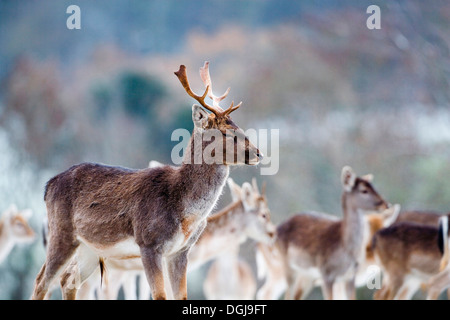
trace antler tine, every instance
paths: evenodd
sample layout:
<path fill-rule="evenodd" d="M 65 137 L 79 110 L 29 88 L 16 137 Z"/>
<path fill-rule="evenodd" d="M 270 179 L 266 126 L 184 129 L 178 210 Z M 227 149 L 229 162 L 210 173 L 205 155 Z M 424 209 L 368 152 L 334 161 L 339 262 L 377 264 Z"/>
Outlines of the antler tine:
<path fill-rule="evenodd" d="M 261 191 L 261 195 L 265 196 L 266 190 L 266 181 L 264 181 L 262 187 Z"/>
<path fill-rule="evenodd" d="M 255 192 L 258 192 L 256 193 L 260 194 L 259 191 L 256 178 L 254 176 L 252 179 L 252 186 Z"/>
<path fill-rule="evenodd" d="M 242 104 L 242 100 L 238 105 L 234 106 L 234 102 L 232 102 L 229 108 L 225 110 L 222 114 L 224 115 L 228 115 L 232 112 L 239 108 Z"/>
<path fill-rule="evenodd" d="M 219 102 L 226 98 L 230 91 L 230 88 L 227 89 L 225 93 L 221 96 L 219 97 L 214 95 L 212 91 L 212 82 L 210 77 L 209 68 L 209 62 L 205 60 L 204 66 L 200 68 L 199 73 L 200 71 L 200 76 L 205 86 L 209 86 L 208 95 L 213 101 L 213 106 L 217 108 L 222 111 L 224 110 L 219 106 Z"/>
<path fill-rule="evenodd" d="M 205 103 L 205 99 L 211 86 L 207 86 L 205 91 L 203 95 L 201 96 L 195 94 L 191 89 L 188 81 L 186 72 L 186 68 L 184 65 L 180 65 L 180 67 L 178 71 L 174 72 L 174 73 L 178 78 L 186 92 L 192 97 L 196 100 L 206 109 L 212 112 L 217 116 L 220 114 L 221 110 L 217 110 L 216 108 L 212 107 Z"/>

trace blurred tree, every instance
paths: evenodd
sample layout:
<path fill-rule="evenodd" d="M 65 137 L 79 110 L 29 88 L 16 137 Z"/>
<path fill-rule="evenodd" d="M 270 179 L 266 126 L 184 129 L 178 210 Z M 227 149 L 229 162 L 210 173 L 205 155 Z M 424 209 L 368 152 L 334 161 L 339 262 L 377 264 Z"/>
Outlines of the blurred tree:
<path fill-rule="evenodd" d="M 121 94 L 124 110 L 135 118 L 148 119 L 148 117 L 153 115 L 152 110 L 158 103 L 162 99 L 166 96 L 166 90 L 160 81 L 151 76 L 133 71 L 125 71 L 119 77 L 118 89 Z"/>

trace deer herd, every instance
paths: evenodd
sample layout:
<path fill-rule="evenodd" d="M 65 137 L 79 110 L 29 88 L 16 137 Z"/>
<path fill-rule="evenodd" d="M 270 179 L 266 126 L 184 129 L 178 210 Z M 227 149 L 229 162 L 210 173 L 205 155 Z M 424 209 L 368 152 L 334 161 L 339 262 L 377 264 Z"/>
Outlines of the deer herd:
<path fill-rule="evenodd" d="M 390 205 L 374 188 L 372 175 L 357 176 L 349 165 L 343 168 L 341 174 L 342 196 L 341 200 L 342 218 L 326 213 L 304 212 L 293 215 L 276 227 L 272 222 L 265 185 L 259 188 L 256 179 L 239 185 L 229 178 L 229 167 L 235 165 L 257 165 L 264 156 L 229 116 L 242 105 L 233 103 L 225 110 L 219 104 L 229 94 L 229 88 L 221 97 L 213 94 L 208 61 L 199 71 L 206 90 L 201 96 L 191 91 L 184 65 L 175 73 L 186 92 L 201 105 L 192 105 L 193 132 L 180 166 L 169 166 L 152 160 L 148 168 L 137 170 L 91 163 L 77 164 L 47 181 L 44 197 L 47 213 L 44 225 L 45 261 L 35 280 L 32 299 L 47 299 L 58 285 L 64 299 L 117 299 L 121 288 L 126 299 L 187 299 L 187 273 L 209 263 L 209 268 L 203 279 L 203 289 L 206 299 L 279 299 L 284 292 L 284 299 L 305 299 L 314 287 L 320 286 L 324 299 L 356 299 L 356 287 L 367 286 L 370 266 L 377 266 L 383 283 L 374 294 L 374 299 L 410 299 L 421 288 L 429 299 L 437 299 L 442 291 L 450 287 L 449 214 L 420 211 L 400 211 L 400 205 Z M 5 260 L 16 243 L 32 242 L 36 235 L 27 222 L 31 214 L 30 210 L 19 211 L 16 206 L 11 206 L 0 216 L 0 263 Z M 256 278 L 251 265 L 240 257 L 240 247 L 248 238 L 255 242 Z M 233 202 L 216 212 L 215 206 L 227 183 Z M 219 138 L 203 139 L 209 130 L 220 132 Z M 205 102 L 207 96 L 211 99 L 212 105 Z"/>

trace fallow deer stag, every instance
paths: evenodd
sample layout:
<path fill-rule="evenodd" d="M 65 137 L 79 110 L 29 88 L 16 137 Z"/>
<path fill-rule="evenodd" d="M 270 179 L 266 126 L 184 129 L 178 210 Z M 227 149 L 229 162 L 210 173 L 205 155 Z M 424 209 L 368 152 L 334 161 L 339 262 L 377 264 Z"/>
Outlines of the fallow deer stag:
<path fill-rule="evenodd" d="M 188 272 L 193 270 L 213 259 L 220 258 L 221 254 L 234 259 L 237 255 L 241 244 L 249 239 L 268 244 L 273 243 L 276 230 L 270 219 L 270 214 L 265 193 L 265 185 L 260 193 L 255 178 L 251 183 L 245 182 L 241 187 L 230 178 L 227 182 L 231 192 L 232 203 L 207 218 L 207 225 L 200 237 L 189 253 L 188 260 Z M 125 284 L 124 290 L 126 298 L 134 299 L 136 290 L 131 284 L 130 288 L 125 282 L 143 270 L 142 263 L 137 259 L 118 260 L 111 258 L 105 261 L 108 273 L 114 281 L 108 281 L 103 287 L 106 298 L 116 298 L 121 285 Z M 217 288 L 215 297 L 222 296 L 220 290 L 232 293 L 234 288 Z M 246 274 L 239 278 L 250 281 L 248 269 L 237 267 Z M 235 299 L 249 297 L 251 290 L 245 292 L 241 291 L 242 295 L 234 295 Z M 141 282 L 140 289 L 140 297 L 147 296 L 144 292 L 147 286 Z M 96 288 L 99 283 L 98 279 L 93 279 L 94 283 L 88 283 L 92 288 Z M 218 279 L 211 274 L 210 281 L 216 283 Z M 63 283 L 63 292 L 70 290 Z M 153 166 L 158 166 L 157 162 L 152 160 Z M 226 273 L 226 277 L 230 281 L 230 273 Z M 224 276 L 219 273 L 214 276 Z M 209 288 L 214 286 L 206 284 Z"/>
<path fill-rule="evenodd" d="M 184 65 L 175 73 L 187 93 L 201 104 L 192 106 L 193 132 L 180 167 L 167 166 L 138 170 L 88 163 L 76 165 L 49 180 L 46 186 L 44 198 L 48 215 L 49 239 L 46 261 L 37 276 L 32 299 L 43 299 L 51 283 L 59 277 L 74 256 L 80 271 L 80 284 L 98 267 L 100 259 L 127 259 L 141 257 L 153 299 L 166 299 L 166 276 L 176 299 L 187 299 L 187 287 L 186 274 L 188 253 L 205 227 L 207 217 L 221 193 L 229 173 L 229 166 L 242 164 L 257 165 L 262 157 L 259 151 L 232 120 L 229 115 L 241 105 L 232 105 L 225 111 L 218 105 L 228 92 L 220 97 L 213 96 L 207 61 L 199 73 L 206 84 L 204 95 L 197 95 L 191 90 Z M 204 138 L 210 130 L 219 131 L 222 135 L 220 141 Z M 213 143 L 221 142 L 224 150 L 210 149 Z M 213 106 L 204 102 L 207 95 L 213 100 Z M 75 299 L 76 287 L 66 298 Z M 223 151 L 221 158 L 216 155 L 216 151 Z M 215 156 L 213 162 L 207 161 L 209 156 Z M 167 266 L 167 275 L 163 270 L 164 262 Z"/>
<path fill-rule="evenodd" d="M 28 220 L 33 212 L 29 209 L 19 211 L 15 205 L 11 205 L 1 216 L 0 225 L 0 263 L 6 258 L 16 244 L 23 243 L 31 243 L 35 238 L 35 233 L 28 223 Z"/>
<path fill-rule="evenodd" d="M 323 295 L 327 299 L 333 299 L 333 288 L 336 282 L 344 282 L 347 296 L 349 298 L 355 299 L 354 283 L 358 265 L 364 248 L 364 222 L 363 211 L 376 211 L 380 212 L 388 208 L 387 204 L 375 190 L 372 185 L 369 177 L 357 177 L 350 167 L 343 167 L 341 177 L 343 189 L 342 202 L 343 220 L 336 220 L 314 214 L 298 214 L 289 219 L 277 228 L 277 246 L 283 258 L 283 262 L 288 288 L 286 292 L 286 298 L 305 298 L 317 279 L 321 279 Z"/>

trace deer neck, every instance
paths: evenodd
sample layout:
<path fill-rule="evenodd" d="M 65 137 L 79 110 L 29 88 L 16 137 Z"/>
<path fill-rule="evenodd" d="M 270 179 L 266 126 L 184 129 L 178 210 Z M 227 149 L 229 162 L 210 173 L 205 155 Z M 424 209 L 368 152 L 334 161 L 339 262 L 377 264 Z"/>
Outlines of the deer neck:
<path fill-rule="evenodd" d="M 6 226 L 5 227 L 5 222 L 4 220 L 0 220 L 0 262 L 4 260 L 14 246 L 14 242 L 12 237 L 9 233 Z"/>
<path fill-rule="evenodd" d="M 365 223 L 363 215 L 357 207 L 353 205 L 350 196 L 345 192 L 342 199 L 343 214 L 342 227 L 342 237 L 344 246 L 351 255 L 355 257 L 359 257 L 361 250 L 363 246 L 364 231 Z"/>
<path fill-rule="evenodd" d="M 214 163 L 210 164 L 204 162 L 202 154 L 206 142 L 202 142 L 200 129 L 195 128 L 192 135 L 185 153 L 182 164 L 179 170 L 181 182 L 189 192 L 190 197 L 189 202 L 198 207 L 207 215 L 211 210 L 222 192 L 223 187 L 229 174 L 229 169 L 227 165 Z"/>
<path fill-rule="evenodd" d="M 241 242 L 240 236 L 244 234 L 244 230 L 245 226 L 242 217 L 241 213 L 245 212 L 241 199 L 232 203 L 213 215 L 209 217 L 207 221 L 208 223 L 205 231 L 213 235 L 222 235 L 229 236 L 232 243 L 234 239 L 235 240 L 240 240 Z M 229 244 L 231 242 L 226 239 L 224 240 Z"/>

